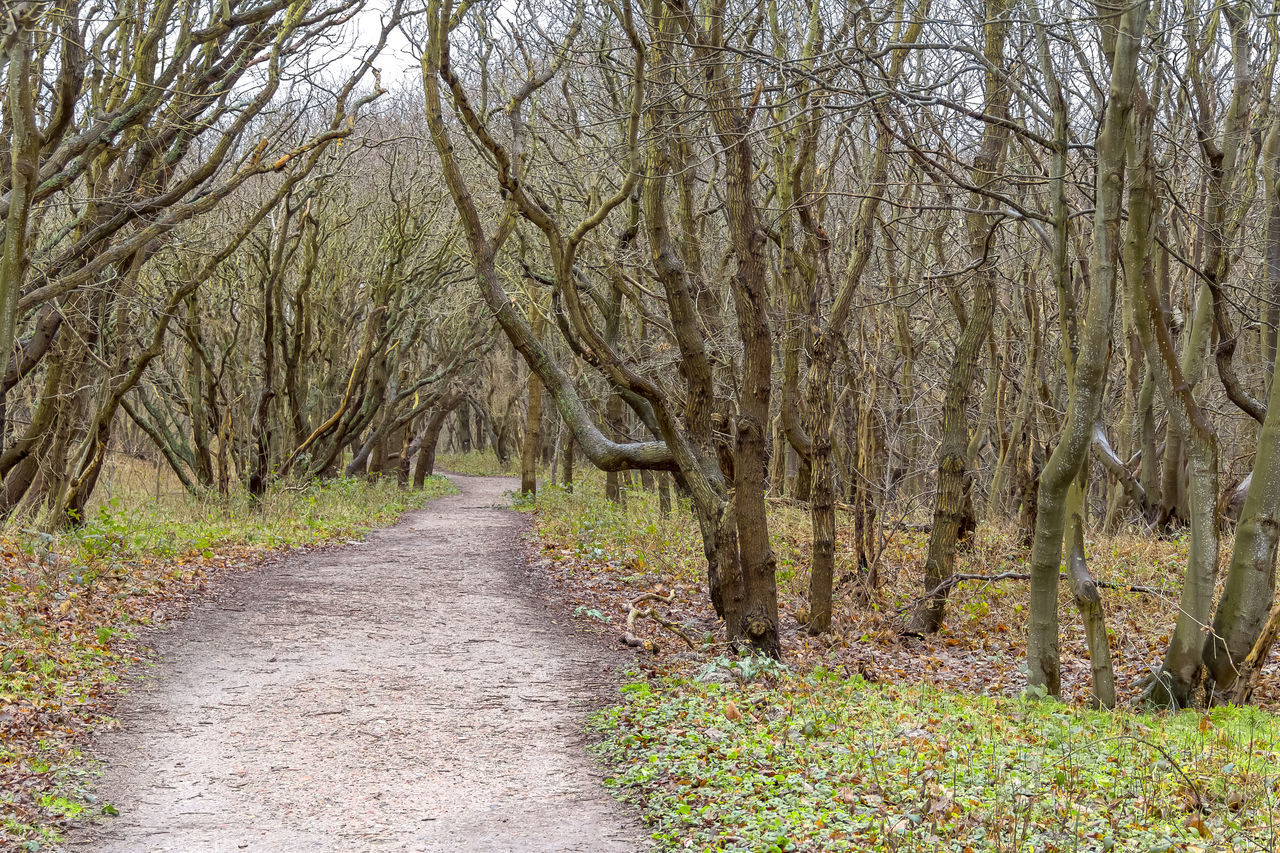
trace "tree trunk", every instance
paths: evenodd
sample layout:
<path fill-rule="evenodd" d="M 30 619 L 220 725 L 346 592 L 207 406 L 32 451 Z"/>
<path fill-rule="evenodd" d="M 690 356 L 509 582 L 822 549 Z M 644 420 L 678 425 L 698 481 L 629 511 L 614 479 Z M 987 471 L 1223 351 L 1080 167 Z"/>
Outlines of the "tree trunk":
<path fill-rule="evenodd" d="M 276 393 L 275 388 L 275 290 L 279 285 L 279 277 L 283 271 L 283 259 L 289 231 L 289 220 L 286 216 L 280 226 L 280 231 L 273 251 L 270 269 L 263 283 L 263 319 L 260 385 L 251 423 L 251 437 L 254 453 L 248 486 L 249 493 L 255 499 L 260 499 L 266 493 L 270 471 L 271 423 L 270 416 L 270 404 Z"/>
<path fill-rule="evenodd" d="M 204 488 L 212 488 L 214 482 L 213 461 L 208 430 L 213 410 L 208 404 L 210 391 L 217 393 L 202 354 L 202 345 L 199 327 L 200 323 L 198 293 L 193 292 L 187 299 L 187 312 L 183 331 L 187 347 L 187 369 L 189 389 L 192 447 L 197 482 Z"/>
<path fill-rule="evenodd" d="M 434 474 L 435 456 L 440 433 L 447 417 L 464 399 L 461 394 L 455 392 L 445 397 L 434 412 L 429 417 L 418 442 L 417 457 L 414 473 L 414 489 L 421 490 L 424 486 L 426 477 Z"/>
<path fill-rule="evenodd" d="M 1232 704 L 1243 705 L 1249 701 L 1277 638 L 1280 634 L 1280 601 L 1272 607 L 1264 626 L 1247 657 L 1240 663 L 1238 675 L 1233 683 L 1230 695 Z"/>
<path fill-rule="evenodd" d="M 1134 321 L 1176 436 L 1185 446 L 1190 474 L 1188 506 L 1191 525 L 1191 539 L 1177 620 L 1162 667 L 1144 695 L 1148 703 L 1179 708 L 1189 705 L 1202 664 L 1205 641 L 1201 629 L 1209 622 L 1218 556 L 1217 487 L 1218 483 L 1216 435 L 1192 393 L 1191 384 L 1182 369 L 1187 357 L 1196 357 L 1185 351 L 1183 363 L 1176 358 L 1151 255 L 1152 237 L 1158 217 L 1155 209 L 1154 172 L 1151 141 L 1153 112 L 1144 100 L 1135 114 L 1134 154 L 1130 165 L 1129 244 L 1126 249 L 1126 275 Z M 1168 267 L 1162 260 L 1160 267 L 1162 284 Z"/>
<path fill-rule="evenodd" d="M 541 456 L 542 434 L 542 402 L 543 390 L 541 380 L 531 371 L 528 378 L 528 396 L 525 435 L 521 455 L 521 493 L 531 497 L 537 492 L 537 466 Z"/>
<path fill-rule="evenodd" d="M 813 537 L 809 597 L 809 633 L 821 634 L 831 627 L 836 525 L 835 510 L 835 463 L 833 449 L 834 410 L 832 376 L 837 350 L 850 314 L 853 301 L 874 250 L 877 213 L 886 191 L 891 135 L 881 116 L 876 117 L 881 123 L 873 153 L 868 190 L 861 203 L 852 230 L 852 250 L 839 287 L 833 283 L 829 260 L 830 237 L 803 208 L 801 220 L 817 248 L 818 275 L 811 303 L 810 325 L 815 332 L 805 393 L 808 436 L 794 422 L 788 432 L 794 446 L 809 448 L 811 480 L 809 490 Z M 904 45 L 918 40 L 929 5 L 923 2 L 903 34 Z M 820 324 L 817 310 L 823 288 L 835 291 L 826 324 Z M 890 80 L 900 78 L 907 51 L 901 48 L 892 54 L 889 69 Z"/>
<path fill-rule="evenodd" d="M 812 477 L 811 484 L 812 551 L 808 602 L 809 606 L 808 631 L 816 636 L 830 630 L 833 613 L 832 605 L 836 538 L 832 449 L 833 404 L 830 373 L 834 355 L 834 342 L 828 334 L 823 334 L 813 343 L 807 388 L 806 415 L 808 422 Z"/>
<path fill-rule="evenodd" d="M 1088 308 L 1074 360 L 1066 418 L 1062 433 L 1040 477 L 1037 498 L 1037 516 L 1031 556 L 1031 601 L 1028 642 L 1028 687 L 1043 689 L 1049 696 L 1060 696 L 1061 686 L 1059 646 L 1058 589 L 1068 492 L 1085 459 L 1099 412 L 1105 383 L 1120 251 L 1123 194 L 1128 132 L 1135 88 L 1138 58 L 1147 15 L 1147 0 L 1140 0 L 1117 13 L 1101 9 L 1100 28 L 1106 28 L 1111 69 L 1110 92 L 1097 143 L 1096 199 Z M 1055 271 L 1060 295 L 1070 293 L 1066 249 L 1068 233 L 1060 180 L 1055 208 Z M 1065 154 L 1065 111 L 1059 89 L 1055 99 L 1058 150 L 1055 163 Z M 1039 40 L 1043 63 L 1049 63 L 1042 28 Z"/>
<path fill-rule="evenodd" d="M 14 342 L 19 299 L 29 262 L 28 237 L 30 213 L 38 179 L 38 165 L 41 141 L 35 118 L 35 96 L 32 83 L 40 78 L 32 67 L 34 34 L 15 18 L 10 24 L 19 30 L 14 33 L 6 57 L 9 71 L 5 123 L 9 135 L 8 146 L 10 172 L 8 183 L 8 207 L 4 222 L 3 253 L 0 257 L 0 364 L 8 365 Z M 0 411 L 4 410 L 8 388 L 0 392 Z M 3 420 L 0 420 L 0 450 L 4 448 Z"/>
<path fill-rule="evenodd" d="M 572 493 L 574 488 L 574 449 L 575 445 L 573 433 L 569 431 L 565 438 L 562 449 L 560 462 L 561 466 L 561 480 L 562 486 L 566 492 Z"/>
<path fill-rule="evenodd" d="M 1005 443 L 989 488 L 988 501 L 988 516 L 1003 514 L 1007 505 L 1004 499 L 1005 485 L 1008 480 L 1009 472 L 1018 459 L 1024 444 L 1024 435 L 1027 429 L 1035 394 L 1034 387 L 1038 368 L 1040 337 L 1037 305 L 1034 295 L 1028 292 L 1024 296 L 1030 328 L 1029 333 L 1030 340 L 1023 371 L 1022 386 L 1016 415 L 1008 433 Z"/>
<path fill-rule="evenodd" d="M 1116 707 L 1116 694 L 1113 667 L 1106 622 L 1105 611 L 1097 585 L 1088 569 L 1084 547 L 1083 518 L 1077 514 L 1072 516 L 1072 542 L 1068 562 L 1068 579 L 1076 605 L 1082 617 L 1091 664 L 1092 687 L 1091 706 L 1109 709 Z"/>
<path fill-rule="evenodd" d="M 472 443 L 470 405 L 469 403 L 460 406 L 456 411 L 456 417 L 457 431 L 459 442 L 459 446 L 462 453 L 466 454 L 472 452 Z"/>
<path fill-rule="evenodd" d="M 1277 544 L 1280 540 L 1280 383 L 1273 382 L 1267 404 L 1267 413 L 1259 435 L 1251 482 L 1236 531 L 1234 546 L 1225 585 L 1204 651 L 1204 660 L 1209 672 L 1211 696 L 1216 700 L 1231 695 L 1238 665 L 1257 641 L 1267 616 L 1268 606 L 1275 597 Z"/>
<path fill-rule="evenodd" d="M 971 199 L 972 212 L 966 215 L 970 258 L 975 268 L 972 310 L 961 332 L 943 401 L 942 441 L 939 451 L 936 499 L 924 569 L 924 587 L 926 594 L 913 613 L 907 632 L 921 635 L 938 631 L 943 619 L 946 597 L 944 582 L 953 575 L 957 542 L 965 510 L 967 463 L 969 443 L 967 403 L 977 362 L 991 330 L 995 310 L 998 268 L 996 262 L 997 226 L 1003 214 L 995 213 L 993 200 L 974 192 Z M 1002 69 L 1006 65 L 1005 46 L 1009 23 L 1005 15 L 1011 7 L 1009 0 L 987 0 L 985 7 L 984 52 L 988 65 L 985 86 L 985 113 L 1006 117 L 1009 108 L 1010 90 Z M 981 145 L 971 170 L 972 179 L 978 187 L 994 181 L 1009 138 L 1009 130 L 997 122 L 986 123 Z"/>
<path fill-rule="evenodd" d="M 411 431 L 412 421 L 403 428 L 401 436 L 401 447 L 397 461 L 396 469 L 397 477 L 397 484 L 401 489 L 409 486 L 412 472 Z"/>
<path fill-rule="evenodd" d="M 1262 155 L 1264 195 L 1266 205 L 1267 225 L 1265 251 L 1266 280 L 1267 284 L 1262 335 L 1263 344 L 1262 361 L 1269 371 L 1269 382 L 1274 380 L 1274 364 L 1278 351 L 1277 340 L 1280 329 L 1280 111 L 1274 115 L 1264 145 Z"/>

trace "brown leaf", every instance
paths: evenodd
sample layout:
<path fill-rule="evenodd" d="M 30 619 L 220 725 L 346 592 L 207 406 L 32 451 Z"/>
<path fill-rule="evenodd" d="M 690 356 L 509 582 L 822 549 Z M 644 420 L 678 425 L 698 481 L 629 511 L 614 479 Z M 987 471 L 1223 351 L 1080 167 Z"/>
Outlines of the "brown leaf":
<path fill-rule="evenodd" d="M 1204 822 L 1201 815 L 1197 814 L 1187 819 L 1186 824 L 1187 828 L 1195 830 L 1201 837 L 1206 839 L 1211 836 L 1211 832 Z"/>

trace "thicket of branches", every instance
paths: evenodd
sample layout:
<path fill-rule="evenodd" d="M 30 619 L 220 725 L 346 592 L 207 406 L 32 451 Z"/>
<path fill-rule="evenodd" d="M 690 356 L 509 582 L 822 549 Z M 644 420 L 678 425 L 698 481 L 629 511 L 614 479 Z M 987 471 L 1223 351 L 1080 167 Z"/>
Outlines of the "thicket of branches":
<path fill-rule="evenodd" d="M 808 629 L 831 629 L 837 504 L 852 512 L 861 588 L 873 594 L 886 519 L 907 513 L 931 525 L 919 604 L 904 629 L 927 634 L 942 625 L 959 547 L 981 519 L 1013 519 L 1031 550 L 1029 684 L 1060 692 L 1058 585 L 1066 578 L 1089 637 L 1095 701 L 1115 703 L 1105 608 L 1085 555 L 1086 530 L 1134 527 L 1156 537 L 1189 531 L 1189 558 L 1166 657 L 1146 696 L 1161 705 L 1246 698 L 1280 622 L 1272 608 L 1280 511 L 1280 405 L 1274 383 L 1280 304 L 1280 113 L 1275 108 L 1280 6 L 1237 2 L 1094 4 L 1040 0 L 675 0 L 433 1 L 383 10 L 382 40 L 397 30 L 421 57 L 421 89 L 384 94 L 372 70 L 379 43 L 345 80 L 319 69 L 325 50 L 350 35 L 358 1 L 214 5 L 11 3 L 4 30 L 8 146 L 0 346 L 8 350 L 0 510 L 38 512 L 57 525 L 80 519 L 116 432 L 144 434 L 192 492 L 243 486 L 258 495 L 279 477 L 427 471 L 442 430 L 465 448 L 484 434 L 503 458 L 520 448 L 523 490 L 533 491 L 540 459 L 571 468 L 576 453 L 616 478 L 630 469 L 684 497 L 706 547 L 708 592 L 732 642 L 781 654 L 767 499 L 806 501 L 814 518 Z"/>
<path fill-rule="evenodd" d="M 369 16 L 360 0 L 325 2 L 84 4 L 73 2 L 11 4 L 5 17 L 5 243 L 0 278 L 0 348 L 10 353 L 4 384 L 4 444 L 0 459 L 0 512 L 36 514 L 51 526 L 79 523 L 108 455 L 148 437 L 184 486 L 193 492 L 230 490 L 237 481 L 259 496 L 273 478 L 393 470 L 406 477 L 434 409 L 449 406 L 458 375 L 483 355 L 485 324 L 456 292 L 464 277 L 424 161 L 400 140 L 420 134 L 412 114 L 370 112 L 387 99 L 372 62 L 399 21 L 399 10 L 387 10 L 381 28 L 363 26 L 355 56 L 332 70 L 340 46 L 351 44 L 353 22 Z M 424 453 L 419 480 L 431 466 Z"/>

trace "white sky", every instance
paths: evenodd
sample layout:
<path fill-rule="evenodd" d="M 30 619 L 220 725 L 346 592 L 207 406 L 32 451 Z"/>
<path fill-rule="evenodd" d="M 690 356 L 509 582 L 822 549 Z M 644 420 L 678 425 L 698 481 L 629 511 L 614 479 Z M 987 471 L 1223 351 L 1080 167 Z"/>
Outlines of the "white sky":
<path fill-rule="evenodd" d="M 373 65 L 381 71 L 384 86 L 390 90 L 406 87 L 414 88 L 420 85 L 420 66 L 411 46 L 401 31 L 397 29 L 390 36 L 386 46 Z M 372 0 L 354 21 L 354 30 L 350 35 L 353 49 L 338 63 L 352 64 L 362 56 L 365 50 L 376 42 L 381 28 L 381 21 L 389 4 L 384 0 Z"/>

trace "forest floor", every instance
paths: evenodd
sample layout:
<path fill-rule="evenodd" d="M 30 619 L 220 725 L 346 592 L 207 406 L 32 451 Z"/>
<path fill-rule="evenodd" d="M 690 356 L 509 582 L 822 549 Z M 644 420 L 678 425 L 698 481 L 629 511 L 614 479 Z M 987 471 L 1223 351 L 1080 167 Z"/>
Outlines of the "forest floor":
<path fill-rule="evenodd" d="M 1025 695 L 1026 582 L 966 583 L 953 591 L 944 631 L 925 639 L 904 637 L 901 630 L 916 598 L 927 533 L 913 526 L 888 524 L 879 586 L 869 600 L 859 600 L 848 519 L 840 519 L 837 615 L 831 633 L 815 639 L 804 630 L 810 540 L 807 510 L 785 501 L 771 503 L 769 512 L 781 611 L 783 664 L 732 654 L 707 599 L 701 543 L 684 507 L 662 516 L 656 495 L 634 485 L 621 506 L 603 499 L 601 478 L 588 471 L 570 493 L 553 485 L 517 505 L 532 512 L 543 550 L 539 570 L 579 619 L 622 637 L 633 608 L 652 611 L 683 632 L 693 645 L 644 615 L 635 620 L 634 682 L 625 686 L 623 702 L 592 717 L 616 792 L 640 806 L 659 849 L 752 853 L 834 853 L 838 851 L 1206 851 L 1280 851 L 1280 685 L 1275 658 L 1266 669 L 1255 707 L 1152 713 L 1134 705 L 1139 679 L 1161 660 L 1185 559 L 1186 542 L 1135 533 L 1089 538 L 1090 564 L 1106 588 L 1112 648 L 1124 707 L 1113 712 L 1087 711 L 1088 665 L 1078 618 L 1062 584 L 1064 703 Z M 958 572 L 985 577 L 1026 572 L 1026 549 L 1008 526 L 984 525 L 960 555 Z"/>
<path fill-rule="evenodd" d="M 838 851 L 1232 851 L 1280 849 L 1280 733 L 1273 662 L 1260 696 L 1264 707 L 1160 714 L 1084 710 L 1078 635 L 1066 627 L 1066 669 L 1074 690 L 1065 704 L 1021 696 L 1024 619 L 1019 583 L 965 585 L 954 593 L 947 629 L 929 640 L 904 640 L 896 629 L 913 599 L 923 537 L 905 527 L 891 532 L 882 565 L 883 585 L 867 604 L 844 585 L 835 632 L 814 640 L 802 631 L 808 536 L 804 509 L 778 502 L 770 510 L 782 609 L 785 664 L 732 654 L 705 599 L 697 533 L 680 508 L 663 517 L 653 494 L 636 489 L 621 507 L 604 500 L 598 476 L 583 477 L 573 493 L 546 483 L 536 498 L 513 501 L 534 520 L 506 508 L 511 477 L 457 477 L 460 494 L 423 503 L 451 488 L 442 478 L 423 494 L 354 481 L 280 492 L 281 506 L 211 529 L 218 507 L 187 507 L 199 522 L 177 532 L 165 521 L 165 558 L 154 541 L 134 542 L 147 523 L 112 509 L 77 535 L 102 555 L 84 571 L 79 558 L 0 551 L 0 565 L 12 562 L 1 628 L 21 643 L 0 662 L 0 803 L 9 828 L 42 826 L 56 812 L 68 851 L 306 850 L 697 851 L 727 853 L 834 853 Z M 1165 640 L 1157 602 L 1174 594 L 1185 542 L 1130 536 L 1091 541 L 1094 569 L 1104 579 L 1145 589 L 1109 594 L 1114 648 L 1127 699 Z M 1025 556 L 1008 531 L 985 527 L 961 558 L 962 571 L 990 575 L 1018 568 Z M 645 617 L 636 621 L 637 649 L 618 644 L 635 598 L 656 593 L 670 600 L 645 604 L 681 628 L 693 646 Z M 399 524 L 337 548 L 289 548 L 340 541 L 407 510 Z M 22 850 L 65 849 L 29 834 Z M 88 753 L 103 757 L 101 778 L 84 770 Z M 270 538 L 245 555 L 218 542 L 256 542 Z M 109 685 L 127 667 L 128 693 Z M 455 467 L 486 471 L 478 456 Z M 162 633 L 144 625 L 184 619 Z"/>
<path fill-rule="evenodd" d="M 634 851 L 643 847 L 639 827 L 605 791 L 584 747 L 583 719 L 617 682 L 600 641 L 549 610 L 525 572 L 525 518 L 503 507 L 510 479 L 457 477 L 460 494 L 439 499 L 359 543 L 280 559 L 238 576 L 172 631 L 156 640 L 159 663 L 118 705 L 119 727 L 97 738 L 95 748 L 106 762 L 98 793 L 117 816 L 81 823 L 67 841 L 69 850 L 117 851 L 266 850 Z"/>

